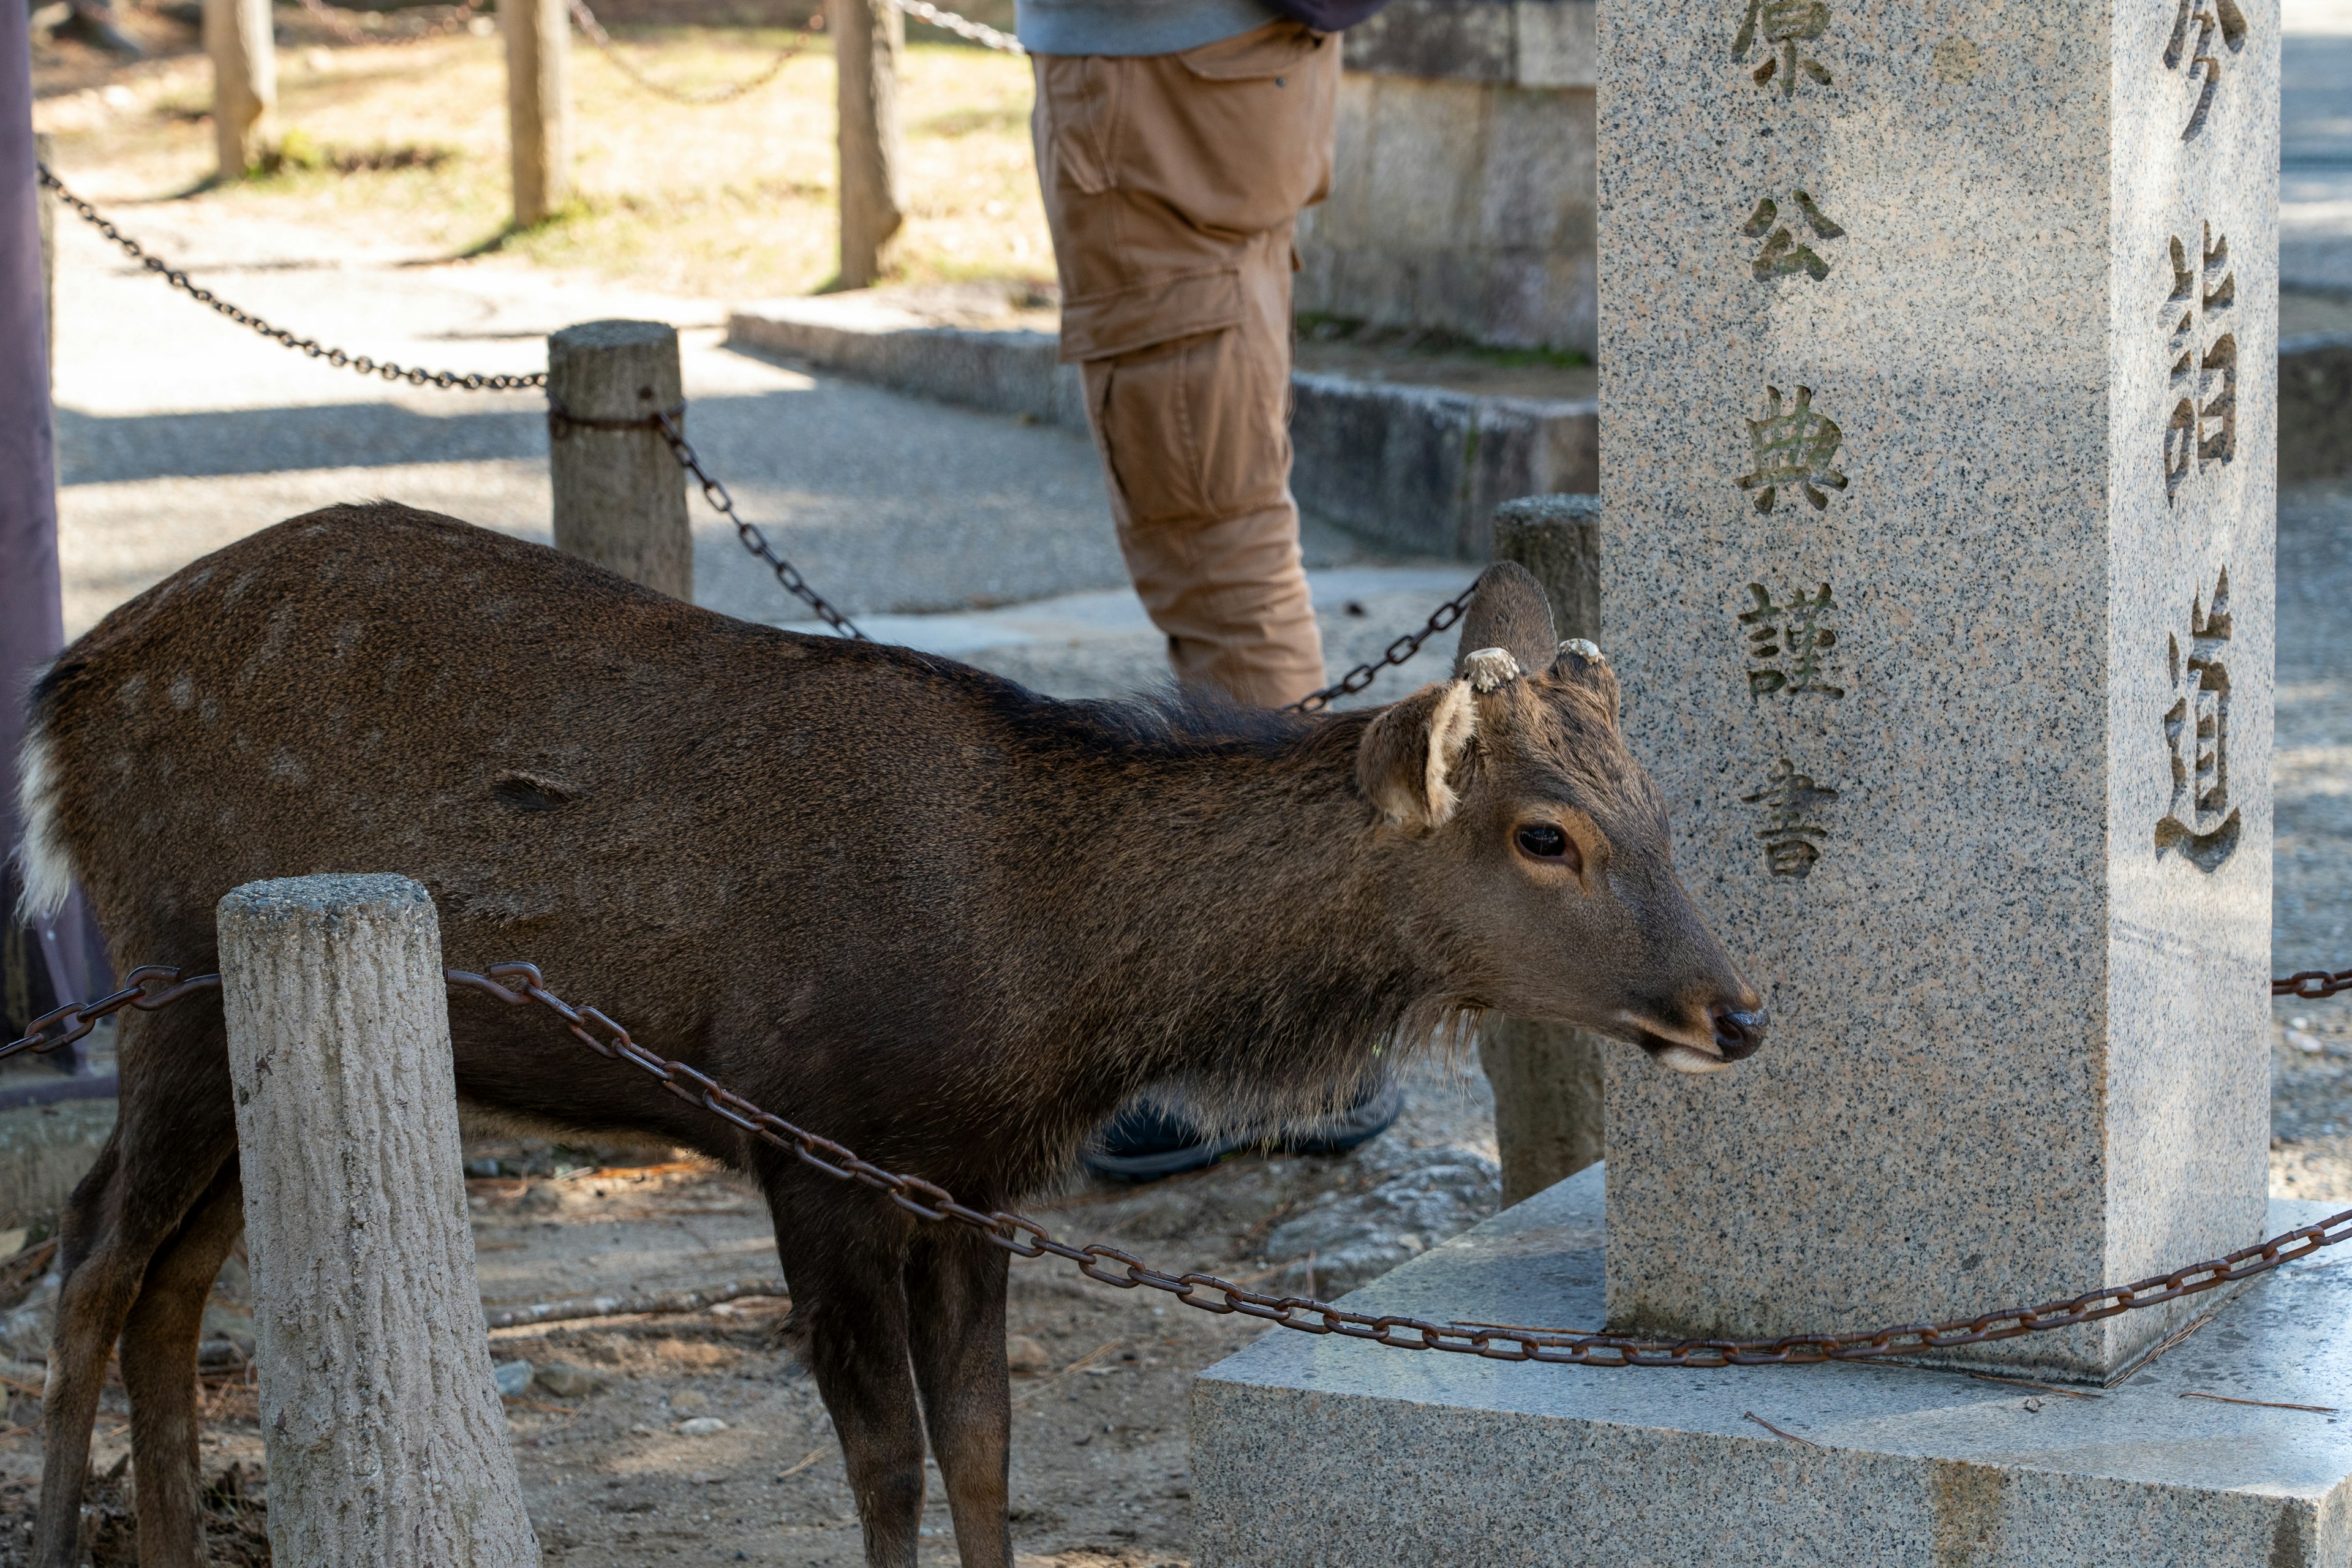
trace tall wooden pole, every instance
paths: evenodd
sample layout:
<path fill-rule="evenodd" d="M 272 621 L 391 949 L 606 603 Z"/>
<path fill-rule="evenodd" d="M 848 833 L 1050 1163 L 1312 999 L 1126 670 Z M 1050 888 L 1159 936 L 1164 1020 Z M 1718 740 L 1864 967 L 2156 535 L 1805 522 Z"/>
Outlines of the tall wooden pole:
<path fill-rule="evenodd" d="M 259 1348 L 257 1392 L 270 1486 L 268 1526 L 274 1562 L 357 1568 L 536 1568 L 541 1555 L 525 1510 L 483 1330 L 457 1126 L 451 1041 L 436 911 L 425 888 L 403 876 L 340 874 L 249 883 L 225 896 L 216 910 L 223 991 Z"/>
<path fill-rule="evenodd" d="M 828 27 L 834 37 L 837 74 L 837 132 L 840 237 L 839 282 L 843 288 L 865 288 L 878 280 L 887 264 L 892 242 L 901 230 L 905 218 L 898 94 L 898 64 L 904 50 L 904 16 L 888 0 L 828 0 Z"/>
<path fill-rule="evenodd" d="M 1480 1058 L 1495 1093 L 1497 1139 L 1503 1169 L 1504 1203 L 1514 1205 L 1603 1158 L 1603 1055 L 1608 1044 L 1590 1033 L 1570 1026 L 1493 1015 L 1481 1031 Z M 1497 509 L 1494 527 L 1496 555 L 1526 566 L 1547 591 L 1559 637 L 1600 642 L 1599 498 L 1591 496 L 1544 496 L 1512 501 Z"/>
<path fill-rule="evenodd" d="M 214 118 L 218 178 L 225 181 L 240 177 L 257 163 L 269 142 L 277 96 L 277 70 L 270 0 L 203 0 L 203 38 L 215 75 Z"/>
<path fill-rule="evenodd" d="M 541 222 L 561 208 L 571 195 L 571 100 L 569 87 L 570 29 L 567 0 L 498 0 L 498 13 L 506 52 L 513 214 L 517 228 Z"/>

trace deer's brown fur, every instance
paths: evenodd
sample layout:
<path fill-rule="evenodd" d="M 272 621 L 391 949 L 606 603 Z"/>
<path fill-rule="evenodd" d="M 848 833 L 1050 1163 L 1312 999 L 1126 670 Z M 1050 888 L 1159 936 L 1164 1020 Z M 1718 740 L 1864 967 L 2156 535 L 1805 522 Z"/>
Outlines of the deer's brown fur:
<path fill-rule="evenodd" d="M 1552 650 L 1531 581 L 1498 571 L 1471 613 L 1464 647 L 1491 630 L 1530 674 L 1485 691 L 1457 679 L 1382 710 L 1305 720 L 1172 699 L 1133 704 L 1055 702 L 940 658 L 748 626 L 661 596 L 554 552 L 388 503 L 295 518 L 194 563 L 108 616 L 37 684 L 27 760 L 28 882 L 46 889 L 78 872 L 118 964 L 215 965 L 215 903 L 244 881 L 330 871 L 403 871 L 431 889 L 453 965 L 532 959 L 561 994 L 621 1018 L 643 1042 L 887 1167 L 922 1174 L 980 1208 L 1010 1204 L 1059 1177 L 1088 1133 L 1139 1089 L 1170 1087 L 1240 1120 L 1343 1100 L 1381 1047 L 1492 1006 L 1608 1028 L 1680 1067 L 1713 1067 L 1754 1047 L 1756 999 L 1675 883 L 1657 793 L 1621 743 L 1607 666 Z M 1007 1564 L 1003 1253 L 820 1175 L 585 1051 L 551 1019 L 456 994 L 450 1013 L 460 1096 L 490 1112 L 697 1147 L 762 1182 L 814 1369 L 842 1437 L 873 1563 L 913 1563 L 928 1427 L 967 1564 Z M 143 1563 L 194 1563 L 191 1314 L 236 1227 L 236 1140 L 217 1000 L 122 1016 L 121 1121 L 68 1215 L 37 1562 L 67 1564 L 106 1348 L 119 1337 L 133 1398 Z M 1530 860 L 1513 837 L 1529 820 L 1560 825 L 1581 864 Z"/>

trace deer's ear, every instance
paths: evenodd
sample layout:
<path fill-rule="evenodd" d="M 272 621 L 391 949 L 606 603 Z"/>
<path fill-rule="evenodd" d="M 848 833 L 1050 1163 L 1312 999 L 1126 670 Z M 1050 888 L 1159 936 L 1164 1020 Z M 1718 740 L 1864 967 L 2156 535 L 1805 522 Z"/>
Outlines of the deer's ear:
<path fill-rule="evenodd" d="M 1357 771 L 1360 787 L 1392 825 L 1412 831 L 1425 831 L 1441 826 L 1451 816 L 1458 799 L 1449 777 L 1475 732 L 1475 710 L 1470 681 L 1459 679 L 1426 688 L 1384 710 L 1370 725 L 1360 744 Z"/>

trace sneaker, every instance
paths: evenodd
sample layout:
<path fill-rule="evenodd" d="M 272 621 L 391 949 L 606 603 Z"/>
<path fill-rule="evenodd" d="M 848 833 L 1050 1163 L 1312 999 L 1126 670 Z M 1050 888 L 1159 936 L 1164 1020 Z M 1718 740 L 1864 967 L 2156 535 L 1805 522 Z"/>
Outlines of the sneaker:
<path fill-rule="evenodd" d="M 1390 1128 L 1400 1117 L 1404 1102 L 1402 1088 L 1392 1080 L 1382 1079 L 1336 1117 L 1285 1128 L 1275 1144 L 1281 1152 L 1298 1154 L 1334 1155 L 1349 1152 Z"/>
<path fill-rule="evenodd" d="M 1098 1175 L 1129 1182 L 1147 1182 L 1204 1168 L 1244 1145 L 1236 1142 L 1210 1137 L 1186 1121 L 1149 1101 L 1138 1101 L 1122 1111 L 1082 1154 L 1083 1164 Z"/>

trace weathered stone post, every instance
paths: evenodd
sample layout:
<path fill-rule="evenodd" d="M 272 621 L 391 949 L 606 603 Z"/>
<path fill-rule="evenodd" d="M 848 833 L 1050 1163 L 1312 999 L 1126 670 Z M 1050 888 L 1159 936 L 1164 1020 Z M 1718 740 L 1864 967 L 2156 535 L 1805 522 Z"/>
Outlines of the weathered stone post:
<path fill-rule="evenodd" d="M 682 420 L 682 380 L 677 331 L 663 322 L 604 320 L 563 329 L 548 339 L 549 390 L 551 405 L 550 445 L 555 545 L 674 597 L 691 600 L 693 584 L 692 540 L 687 508 L 686 476 L 658 429 L 638 423 L 665 411 Z M 585 421 L 625 422 L 630 428 L 597 428 Z"/>
<path fill-rule="evenodd" d="M 2263 1228 L 2267 1177 L 2279 24 L 2276 0 L 2120 6 L 2095 0 L 1974 11 L 1849 0 L 1678 0 L 1601 12 L 1603 575 L 1629 739 L 1672 805 L 1683 879 L 1769 997 L 1770 1044 L 1734 1072 L 1685 1079 L 1612 1056 L 1608 1086 L 1608 1302 L 1612 1327 L 1738 1337 L 1945 1317 L 2061 1296 L 2243 1247 Z M 2108 1375 L 2209 1303 L 2197 1301 L 1967 1352 L 2083 1378 Z"/>
<path fill-rule="evenodd" d="M 837 75 L 837 135 L 841 287 L 866 288 L 878 279 L 887 266 L 889 246 L 903 226 L 902 152 L 898 103 L 898 66 L 904 48 L 904 16 L 887 0 L 829 0 L 827 27 L 833 37 Z"/>
<path fill-rule="evenodd" d="M 498 0 L 497 11 L 506 55 L 513 222 L 518 228 L 539 223 L 556 212 L 571 195 L 570 137 L 572 105 L 569 86 L 570 27 L 567 0 Z"/>
<path fill-rule="evenodd" d="M 1602 1159 L 1603 1060 L 1611 1043 L 1574 1027 L 1496 1015 L 1486 1020 L 1478 1040 L 1481 1063 L 1494 1090 L 1505 1205 L 1515 1204 Z M 1495 556 L 1525 565 L 1546 588 L 1559 637 L 1601 641 L 1598 497 L 1554 494 L 1513 500 L 1497 509 L 1494 520 Z"/>
<path fill-rule="evenodd" d="M 269 0 L 202 0 L 203 40 L 214 71 L 214 116 L 218 180 L 239 178 L 257 163 L 268 144 L 277 93 L 276 57 Z"/>
<path fill-rule="evenodd" d="M 447 1008 L 436 910 L 425 889 L 402 876 L 328 875 L 247 884 L 220 900 L 218 933 L 259 1347 L 259 1399 L 269 1473 L 271 1553 L 283 1563 L 521 1568 L 541 1559 L 520 1496 L 483 1331 L 457 1132 Z"/>

